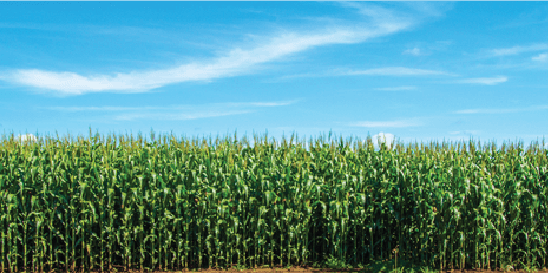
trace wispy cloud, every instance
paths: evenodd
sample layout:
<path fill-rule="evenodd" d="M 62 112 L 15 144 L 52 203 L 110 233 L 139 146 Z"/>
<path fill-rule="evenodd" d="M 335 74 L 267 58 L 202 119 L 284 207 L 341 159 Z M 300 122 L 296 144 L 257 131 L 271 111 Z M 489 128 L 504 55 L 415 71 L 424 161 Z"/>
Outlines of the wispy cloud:
<path fill-rule="evenodd" d="M 119 107 L 113 106 L 91 107 L 49 107 L 43 108 L 49 110 L 71 112 L 95 112 L 106 113 L 110 120 L 127 121 L 140 119 L 143 120 L 192 120 L 202 118 L 216 117 L 234 115 L 247 114 L 257 112 L 258 108 L 282 106 L 290 105 L 298 102 L 301 100 L 291 100 L 293 101 L 270 102 L 255 102 L 233 103 L 218 103 L 198 105 L 176 105 L 157 107 L 153 106 L 135 107 Z M 112 114 L 108 115 L 109 112 L 124 112 L 119 114 Z"/>
<path fill-rule="evenodd" d="M 395 121 L 364 121 L 351 123 L 347 124 L 352 127 L 356 127 L 377 128 L 399 128 L 412 127 L 421 126 L 421 123 L 416 122 L 407 120 L 397 120 Z"/>
<path fill-rule="evenodd" d="M 421 54 L 421 50 L 418 48 L 416 47 L 412 49 L 408 49 L 402 52 L 403 55 L 407 55 L 420 56 Z"/>
<path fill-rule="evenodd" d="M 542 54 L 537 55 L 539 56 L 535 56 L 531 58 L 533 60 L 531 61 L 539 62 L 543 62 L 541 63 L 548 62 L 548 53 L 544 53 Z"/>
<path fill-rule="evenodd" d="M 412 24 L 422 21 L 427 18 L 434 17 L 441 17 L 445 15 L 445 13 L 453 8 L 453 3 L 447 2 L 402 2 L 399 6 L 394 5 L 389 9 L 377 4 L 360 2 L 351 2 L 341 1 L 340 4 L 344 6 L 356 9 L 362 14 L 370 18 L 379 24 L 385 24 L 388 22 L 394 22 Z"/>
<path fill-rule="evenodd" d="M 58 31 L 67 31 L 74 28 L 67 28 L 66 26 L 62 26 L 58 24 L 43 23 L 39 24 L 33 23 L 14 23 L 10 22 L 10 23 L 9 23 L 4 22 L 0 23 L 0 29 L 24 29 L 37 30 Z"/>
<path fill-rule="evenodd" d="M 173 30 L 169 30 L 158 28 L 151 28 L 140 26 L 139 27 L 122 25 L 118 26 L 86 24 L 69 24 L 47 23 L 11 23 L 0 23 L 0 29 L 12 29 L 33 30 L 53 32 L 61 32 L 76 33 L 80 35 L 99 36 L 124 37 L 124 41 L 130 39 L 134 41 L 159 43 L 163 42 L 168 43 L 173 43 L 175 37 L 181 35 L 179 31 Z"/>
<path fill-rule="evenodd" d="M 395 87 L 379 88 L 375 88 L 375 90 L 388 91 L 392 91 L 409 90 L 416 90 L 417 88 L 413 86 L 401 86 L 399 87 Z"/>
<path fill-rule="evenodd" d="M 447 11 L 453 9 L 454 3 L 452 2 L 434 2 L 414 1 L 410 1 L 408 2 L 401 2 L 405 5 L 425 15 L 425 16 L 440 17 L 444 16 Z"/>
<path fill-rule="evenodd" d="M 452 113 L 457 114 L 503 114 L 520 112 L 529 111 L 543 110 L 548 109 L 548 105 L 535 105 L 537 106 L 533 106 L 526 108 L 522 108 L 500 109 L 467 109 L 455 111 Z"/>
<path fill-rule="evenodd" d="M 450 45 L 452 45 L 452 41 L 438 41 L 434 42 L 418 42 L 410 43 L 405 46 L 407 49 L 402 52 L 402 55 L 423 56 L 428 56 L 433 54 L 437 52 L 442 52 L 447 51 Z"/>
<path fill-rule="evenodd" d="M 228 110 L 224 111 L 216 110 L 206 110 L 199 112 L 194 112 L 189 114 L 185 113 L 132 113 L 117 115 L 113 117 L 113 120 L 123 121 L 142 120 L 173 121 L 189 120 L 193 120 L 202 118 L 206 118 L 226 116 L 243 114 L 247 114 L 255 112 L 254 110 Z"/>
<path fill-rule="evenodd" d="M 374 24 L 380 26 L 391 28 L 397 27 L 399 25 L 409 26 L 415 23 L 417 19 L 412 16 L 408 13 L 400 10 L 388 9 L 376 4 L 369 3 L 347 2 L 338 2 L 343 6 L 350 8 L 356 9 L 361 14 L 370 20 Z"/>
<path fill-rule="evenodd" d="M 328 77 L 351 76 L 394 76 L 398 77 L 413 76 L 432 76 L 436 75 L 453 76 L 458 76 L 458 75 L 443 71 L 398 67 L 384 67 L 386 68 L 381 68 L 362 70 L 343 69 L 343 68 L 336 69 L 320 73 L 312 73 L 289 75 L 278 77 L 277 80 L 271 82 L 277 82 L 291 79 L 307 77 Z M 398 87 L 394 88 L 378 88 L 375 90 L 406 90 L 417 89 L 414 87 Z"/>
<path fill-rule="evenodd" d="M 472 134 L 470 135 L 476 135 L 480 134 L 481 131 L 477 130 L 465 130 L 461 131 L 449 131 L 448 133 L 452 135 L 464 134 L 468 135 Z"/>
<path fill-rule="evenodd" d="M 381 30 L 378 34 L 357 32 L 353 30 L 337 29 L 323 34 L 311 35 L 285 34 L 272 38 L 269 42 L 249 50 L 243 50 L 239 48 L 231 50 L 226 55 L 208 62 L 184 64 L 176 68 L 141 72 L 132 72 L 128 74 L 118 74 L 114 76 L 99 75 L 93 76 L 83 76 L 73 72 L 59 72 L 34 69 L 17 70 L 7 77 L 13 82 L 42 89 L 57 91 L 64 95 L 77 95 L 89 92 L 112 91 L 143 92 L 169 84 L 193 81 L 209 81 L 216 78 L 233 76 L 245 73 L 254 65 L 267 62 L 320 45 L 343 43 L 354 43 L 373 36 L 380 35 Z"/>
<path fill-rule="evenodd" d="M 263 13 L 266 11 L 257 9 L 250 8 L 246 8 L 245 9 L 241 9 L 239 10 L 243 12 L 254 13 Z"/>
<path fill-rule="evenodd" d="M 44 69 L 24 69 L 12 70 L 0 76 L 5 81 L 36 88 L 40 91 L 51 91 L 60 96 L 79 95 L 91 92 L 115 91 L 120 92 L 143 92 L 162 87 L 170 84 L 194 81 L 210 81 L 220 78 L 256 73 L 257 65 L 277 60 L 320 46 L 326 45 L 362 43 L 371 38 L 386 36 L 407 29 L 416 24 L 424 17 L 437 16 L 445 11 L 446 7 L 439 8 L 435 4 L 432 8 L 427 4 L 415 7 L 410 11 L 393 10 L 369 3 L 342 3 L 343 6 L 358 10 L 364 17 L 362 22 L 357 22 L 321 27 L 303 32 L 296 32 L 289 30 L 283 30 L 266 37 L 251 36 L 255 39 L 252 44 L 244 45 L 219 53 L 217 57 L 188 63 L 172 68 L 143 71 L 133 71 L 125 73 L 85 75 L 72 71 L 55 71 Z M 411 75 L 423 74 L 427 75 L 440 74 L 432 71 L 407 71 L 396 72 Z"/>
<path fill-rule="evenodd" d="M 165 107 L 119 107 L 109 106 L 106 106 L 102 107 L 46 107 L 45 109 L 51 110 L 64 111 L 72 112 L 85 111 L 127 111 L 136 110 L 134 111 L 141 110 L 156 110 L 165 109 Z"/>
<path fill-rule="evenodd" d="M 440 75 L 452 75 L 448 73 L 443 71 L 430 70 L 399 67 L 387 67 L 385 68 L 372 69 L 364 70 L 350 70 L 346 72 L 342 72 L 341 75 L 364 75 L 385 76 L 417 76 Z"/>
<path fill-rule="evenodd" d="M 249 73 L 252 66 L 281 58 L 297 52 L 303 51 L 315 46 L 330 44 L 355 43 L 363 41 L 368 38 L 388 34 L 395 30 L 360 31 L 340 28 L 328 31 L 322 34 L 314 35 L 301 35 L 294 33 L 285 34 L 272 38 L 266 43 L 247 50 L 237 48 L 230 51 L 223 56 L 210 61 L 185 64 L 175 68 L 141 72 L 134 71 L 128 74 L 118 74 L 114 76 L 101 75 L 91 76 L 83 76 L 74 72 L 60 72 L 35 69 L 25 69 L 17 70 L 7 76 L 9 81 L 42 89 L 57 91 L 64 95 L 78 95 L 88 92 L 113 91 L 140 92 L 162 87 L 169 84 L 193 81 L 209 81 L 217 78 L 234 76 L 242 74 Z"/>
<path fill-rule="evenodd" d="M 536 43 L 538 44 L 534 44 L 526 46 L 515 46 L 510 48 L 496 49 L 491 50 L 492 55 L 497 56 L 502 56 L 517 55 L 524 52 L 536 51 L 547 50 L 548 48 L 548 43 Z"/>
<path fill-rule="evenodd" d="M 504 76 L 496 76 L 498 77 L 494 77 L 474 78 L 468 78 L 463 80 L 457 81 L 455 82 L 458 83 L 465 83 L 476 84 L 493 85 L 502 83 L 507 82 L 508 78 Z"/>

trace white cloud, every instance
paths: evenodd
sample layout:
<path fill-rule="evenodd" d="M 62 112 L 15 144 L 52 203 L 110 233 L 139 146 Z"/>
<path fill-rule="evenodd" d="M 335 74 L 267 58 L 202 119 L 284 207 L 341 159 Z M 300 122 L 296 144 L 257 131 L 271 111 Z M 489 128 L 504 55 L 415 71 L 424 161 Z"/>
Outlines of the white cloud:
<path fill-rule="evenodd" d="M 402 52 L 402 55 L 425 56 L 433 54 L 435 52 L 439 52 L 446 51 L 448 48 L 452 43 L 452 41 L 437 41 L 432 43 L 430 42 L 427 43 L 423 42 L 416 42 L 412 45 L 407 45 L 408 48 Z"/>
<path fill-rule="evenodd" d="M 421 55 L 421 51 L 420 49 L 415 47 L 416 48 L 410 49 L 405 50 L 402 54 L 404 55 L 408 55 L 419 56 Z"/>
<path fill-rule="evenodd" d="M 467 83 L 478 84 L 493 85 L 506 82 L 508 80 L 507 77 L 503 76 L 498 76 L 496 77 L 474 78 L 469 78 L 459 81 L 456 82 L 459 83 Z"/>
<path fill-rule="evenodd" d="M 45 109 L 53 110 L 66 111 L 129 111 L 133 110 L 137 111 L 152 110 L 165 110 L 198 109 L 208 107 L 218 108 L 231 107 L 266 107 L 281 106 L 293 104 L 298 102 L 301 100 L 291 100 L 293 101 L 270 102 L 258 102 L 236 103 L 216 103 L 205 105 L 173 105 L 169 107 L 153 107 L 149 106 L 137 107 L 117 107 L 113 106 L 95 107 L 46 107 Z"/>
<path fill-rule="evenodd" d="M 409 28 L 426 17 L 439 15 L 447 10 L 445 6 L 425 4 L 415 7 L 410 11 L 392 10 L 368 3 L 345 3 L 341 5 L 355 9 L 364 16 L 364 22 L 355 22 L 300 32 L 294 32 L 287 30 L 283 30 L 268 37 L 258 38 L 254 35 L 254 43 L 246 46 L 236 47 L 219 54 L 215 58 L 187 63 L 177 67 L 164 69 L 111 74 L 83 75 L 73 71 L 55 71 L 40 69 L 24 69 L 14 70 L 1 78 L 11 82 L 36 88 L 40 90 L 53 91 L 60 95 L 78 95 L 91 92 L 115 91 L 122 92 L 142 92 L 172 84 L 193 81 L 211 81 L 219 78 L 256 73 L 256 65 L 282 59 L 296 53 L 302 52 L 318 46 L 326 45 L 362 43 L 371 38 L 386 36 Z M 439 73 L 430 71 L 415 72 L 411 75 L 421 74 L 430 75 Z"/>
<path fill-rule="evenodd" d="M 347 72 L 341 74 L 344 75 L 366 75 L 387 76 L 415 76 L 438 75 L 450 75 L 446 72 L 442 71 L 429 70 L 419 69 L 406 68 L 402 67 L 387 67 L 383 68 L 364 70 L 350 70 Z"/>
<path fill-rule="evenodd" d="M 462 131 L 449 131 L 449 134 L 454 135 L 462 134 L 469 135 L 477 135 L 481 132 L 478 130 L 464 130 Z"/>
<path fill-rule="evenodd" d="M 403 12 L 399 10 L 391 10 L 380 6 L 380 5 L 369 3 L 347 2 L 340 2 L 338 3 L 346 7 L 357 9 L 359 13 L 370 19 L 373 24 L 389 28 L 398 28 L 399 25 L 404 25 L 408 26 L 414 23 L 416 19 L 411 17 L 409 13 Z"/>
<path fill-rule="evenodd" d="M 457 114 L 503 114 L 520 112 L 527 111 L 543 110 L 548 109 L 548 105 L 535 105 L 537 106 L 532 106 L 527 108 L 523 108 L 503 109 L 467 109 L 455 111 L 452 113 Z"/>
<path fill-rule="evenodd" d="M 214 103 L 203 105 L 172 105 L 168 107 L 152 107 L 148 106 L 138 107 L 116 107 L 112 106 L 96 107 L 50 107 L 44 108 L 49 110 L 72 111 L 115 111 L 138 110 L 160 110 L 193 109 L 197 109 L 205 107 L 221 108 L 226 107 L 254 107 L 252 106 L 262 107 L 281 106 L 293 104 L 302 101 L 300 100 L 292 100 L 290 101 L 268 102 L 254 102 L 234 103 L 230 102 L 226 103 Z"/>
<path fill-rule="evenodd" d="M 381 68 L 362 70 L 341 69 L 341 68 L 332 70 L 324 73 L 314 74 L 306 74 L 290 75 L 279 77 L 280 80 L 287 79 L 302 77 L 322 77 L 345 76 L 357 76 L 361 75 L 372 76 L 428 76 L 437 75 L 456 76 L 458 75 L 442 71 L 430 70 L 409 68 L 401 67 L 384 67 L 386 68 Z M 401 87 L 397 88 L 379 88 L 376 90 L 408 90 L 415 89 L 415 87 Z"/>
<path fill-rule="evenodd" d="M 455 3 L 449 2 L 434 2 L 414 1 L 407 2 L 401 2 L 415 10 L 419 11 L 427 16 L 440 17 L 444 16 L 446 12 L 452 9 Z"/>
<path fill-rule="evenodd" d="M 547 50 L 548 48 L 548 44 L 546 43 L 541 43 L 537 44 L 533 44 L 528 46 L 515 46 L 511 48 L 498 49 L 494 49 L 490 52 L 495 56 L 500 56 L 517 55 L 523 52 L 536 51 Z"/>
<path fill-rule="evenodd" d="M 392 3 L 383 3 L 384 5 L 391 6 L 391 9 L 385 8 L 378 4 L 374 4 L 370 2 L 351 2 L 341 1 L 340 4 L 344 6 L 356 9 L 362 14 L 370 18 L 379 25 L 386 24 L 390 22 L 412 24 L 430 17 L 441 17 L 445 15 L 445 13 L 453 8 L 453 3 L 437 2 L 405 2 L 397 3 L 400 5 L 395 5 Z"/>
<path fill-rule="evenodd" d="M 535 56 L 531 58 L 533 60 L 531 61 L 540 62 L 547 62 L 548 60 L 548 53 L 544 53 L 542 54 L 537 55 L 539 56 Z"/>
<path fill-rule="evenodd" d="M 459 110 L 452 113 L 459 114 L 500 114 L 511 113 L 519 111 L 518 109 L 467 109 L 463 110 Z"/>
<path fill-rule="evenodd" d="M 225 111 L 213 110 L 204 110 L 206 111 L 195 112 L 184 114 L 186 113 L 132 113 L 117 115 L 112 120 L 124 121 L 141 120 L 167 120 L 172 121 L 193 120 L 202 118 L 206 118 L 226 116 L 243 114 L 247 114 L 255 112 L 254 110 L 229 110 Z"/>
<path fill-rule="evenodd" d="M 301 100 L 291 100 L 293 101 L 269 102 L 257 102 L 235 103 L 218 103 L 199 105 L 174 105 L 163 107 L 153 107 L 149 106 L 141 107 L 116 107 L 112 106 L 96 107 L 50 107 L 44 108 L 50 110 L 76 112 L 77 111 L 91 111 L 104 113 L 107 112 L 124 112 L 120 114 L 109 115 L 109 120 L 130 121 L 139 119 L 144 120 L 187 120 L 245 114 L 257 112 L 257 108 L 283 106 L 293 104 Z"/>
<path fill-rule="evenodd" d="M 297 101 L 287 101 L 285 102 L 264 102 L 248 103 L 249 105 L 256 106 L 277 106 L 288 105 L 293 103 Z"/>
<path fill-rule="evenodd" d="M 136 110 L 134 111 L 145 110 L 163 109 L 165 108 L 157 107 L 120 107 L 107 106 L 103 107 L 47 107 L 46 109 L 52 110 L 67 111 L 117 111 L 121 111 Z"/>
<path fill-rule="evenodd" d="M 373 31 L 363 30 L 359 31 L 348 29 L 333 29 L 322 34 L 314 35 L 300 35 L 293 33 L 284 34 L 273 38 L 266 43 L 247 50 L 237 48 L 230 51 L 223 56 L 208 62 L 185 64 L 175 68 L 141 72 L 134 71 L 128 74 L 118 74 L 114 76 L 99 75 L 93 76 L 83 76 L 73 72 L 60 72 L 31 69 L 16 70 L 10 77 L 13 82 L 42 89 L 58 91 L 63 95 L 77 95 L 89 92 L 112 91 L 140 92 L 161 87 L 169 84 L 193 81 L 208 81 L 222 77 L 229 77 L 249 73 L 251 66 L 271 61 L 320 45 L 358 43 L 372 37 L 387 35 L 397 29 L 378 29 Z"/>
<path fill-rule="evenodd" d="M 409 121 L 405 121 L 399 120 L 401 121 L 364 121 L 360 122 L 350 123 L 349 126 L 357 127 L 378 128 L 378 127 L 385 128 L 397 128 L 412 127 L 419 126 L 422 124 L 415 122 Z"/>
<path fill-rule="evenodd" d="M 408 90 L 416 90 L 417 88 L 413 86 L 399 86 L 401 87 L 397 87 L 381 88 L 375 88 L 375 90 L 387 91 L 391 91 Z"/>

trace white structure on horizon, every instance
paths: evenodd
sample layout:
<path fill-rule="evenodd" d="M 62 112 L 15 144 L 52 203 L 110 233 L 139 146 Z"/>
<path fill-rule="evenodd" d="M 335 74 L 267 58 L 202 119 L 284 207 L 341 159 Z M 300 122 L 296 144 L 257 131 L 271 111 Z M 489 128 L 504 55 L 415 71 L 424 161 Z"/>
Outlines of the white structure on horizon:
<path fill-rule="evenodd" d="M 385 143 L 387 148 L 390 149 L 391 149 L 394 142 L 394 136 L 393 134 L 387 133 L 386 134 L 381 131 L 380 133 L 373 136 L 372 138 L 375 150 L 380 150 L 380 147 L 382 143 Z"/>
<path fill-rule="evenodd" d="M 32 134 L 27 134 L 23 135 L 20 135 L 15 138 L 21 142 L 29 141 L 33 142 L 37 142 L 38 140 L 38 138 Z"/>

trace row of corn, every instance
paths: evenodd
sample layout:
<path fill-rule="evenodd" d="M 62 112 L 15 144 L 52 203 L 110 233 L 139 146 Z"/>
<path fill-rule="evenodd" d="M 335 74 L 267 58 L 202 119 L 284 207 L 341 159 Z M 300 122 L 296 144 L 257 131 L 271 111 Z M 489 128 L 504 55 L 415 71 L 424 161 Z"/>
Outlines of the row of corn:
<path fill-rule="evenodd" d="M 363 267 L 378 262 L 388 262 L 395 266 L 423 266 L 432 269 L 499 269 L 506 266 L 528 269 L 547 267 L 548 192 L 547 151 L 534 144 L 525 150 L 522 144 L 506 144 L 498 148 L 492 143 L 482 146 L 471 141 L 466 143 L 395 144 L 391 150 L 383 144 L 377 152 L 370 137 L 364 142 L 324 137 L 300 141 L 294 135 L 277 143 L 266 135 L 254 138 L 253 147 L 246 136 L 239 142 L 237 136 L 214 140 L 178 139 L 173 136 L 153 136 L 148 142 L 141 134 L 137 137 L 112 135 L 105 138 L 90 133 L 89 138 L 42 138 L 37 142 L 19 142 L 4 136 L 0 144 L 0 272 L 34 271 L 45 272 L 58 269 L 68 272 L 108 271 L 120 266 L 125 270 L 170 270 L 220 268 L 236 266 L 251 268 L 264 267 L 310 266 L 335 260 L 349 267 Z"/>

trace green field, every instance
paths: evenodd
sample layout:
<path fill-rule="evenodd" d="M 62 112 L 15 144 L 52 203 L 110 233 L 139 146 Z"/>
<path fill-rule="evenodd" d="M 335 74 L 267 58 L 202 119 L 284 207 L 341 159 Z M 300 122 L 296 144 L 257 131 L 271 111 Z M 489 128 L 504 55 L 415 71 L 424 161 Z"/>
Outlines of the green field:
<path fill-rule="evenodd" d="M 445 271 L 453 269 L 488 269 L 498 271 L 511 268 L 529 271 L 547 268 L 548 152 L 534 143 L 525 150 L 523 144 L 481 145 L 472 141 L 459 143 L 395 144 L 389 150 L 384 144 L 375 152 L 370 136 L 366 142 L 321 136 L 315 140 L 299 140 L 297 136 L 282 139 L 280 145 L 266 136 L 255 136 L 252 146 L 246 136 L 239 141 L 236 135 L 219 139 L 178 139 L 174 136 L 150 136 L 148 141 L 142 136 L 99 136 L 90 133 L 90 137 L 42 137 L 36 142 L 19 142 L 12 136 L 4 136 L 0 144 L 0 255 L 2 272 L 19 272 L 26 266 L 40 272 L 110 271 L 121 265 L 126 272 L 133 268 L 151 271 L 157 269 L 168 271 L 223 269 L 235 266 L 246 269 L 262 267 L 325 266 L 336 268 L 358 268 L 376 272 L 423 271 Z"/>

